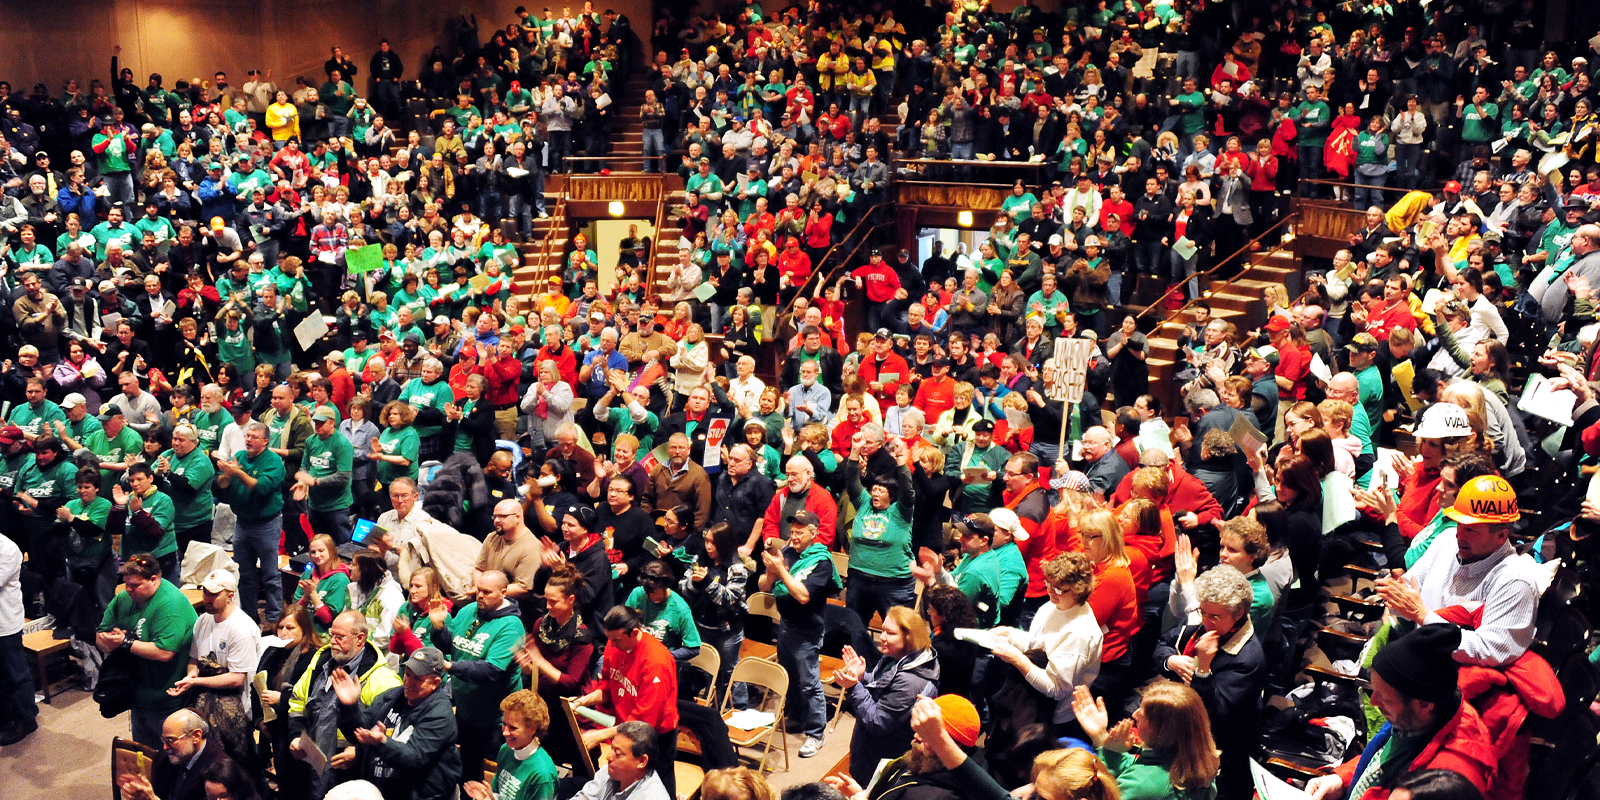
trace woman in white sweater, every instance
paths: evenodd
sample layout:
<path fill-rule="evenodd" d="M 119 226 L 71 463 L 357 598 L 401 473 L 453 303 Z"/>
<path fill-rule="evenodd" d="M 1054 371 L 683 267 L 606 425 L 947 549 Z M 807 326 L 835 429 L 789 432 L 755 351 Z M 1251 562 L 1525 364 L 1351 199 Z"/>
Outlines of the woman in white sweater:
<path fill-rule="evenodd" d="M 1056 735 L 1083 738 L 1084 734 L 1076 721 L 1072 706 L 1074 687 L 1090 685 L 1098 674 L 1101 660 L 1102 631 L 1087 601 L 1093 586 L 1094 566 L 1086 555 L 1077 552 L 1059 554 L 1043 565 L 1050 603 L 1037 613 L 1027 631 L 1004 627 L 993 629 L 998 641 L 992 652 L 996 658 L 1017 668 L 1032 687 L 1057 702 L 1053 720 Z M 1037 666 L 1026 655 L 1035 649 L 1046 653 L 1046 666 Z"/>

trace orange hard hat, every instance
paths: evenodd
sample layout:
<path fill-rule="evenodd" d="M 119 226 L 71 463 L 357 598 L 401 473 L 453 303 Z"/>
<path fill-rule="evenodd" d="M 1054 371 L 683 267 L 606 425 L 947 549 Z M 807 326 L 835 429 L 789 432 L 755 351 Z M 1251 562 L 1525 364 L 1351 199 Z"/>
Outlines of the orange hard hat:
<path fill-rule="evenodd" d="M 1473 524 L 1484 523 L 1509 523 L 1517 521 L 1520 517 L 1515 490 L 1505 479 L 1497 475 L 1483 475 L 1472 479 L 1459 489 L 1453 506 L 1444 510 L 1444 515 L 1459 523 Z"/>

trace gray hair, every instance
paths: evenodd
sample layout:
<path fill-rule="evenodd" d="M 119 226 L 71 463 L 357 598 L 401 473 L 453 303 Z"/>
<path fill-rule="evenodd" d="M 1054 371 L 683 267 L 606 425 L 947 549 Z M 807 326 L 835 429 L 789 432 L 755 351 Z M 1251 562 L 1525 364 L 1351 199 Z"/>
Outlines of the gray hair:
<path fill-rule="evenodd" d="M 1229 608 L 1236 618 L 1246 613 L 1253 603 L 1253 591 L 1249 581 L 1235 568 L 1226 564 L 1213 567 L 1197 577 L 1195 583 L 1196 597 L 1203 603 L 1214 603 Z"/>
<path fill-rule="evenodd" d="M 333 622 L 337 622 L 340 619 L 344 619 L 350 626 L 354 634 L 365 637 L 370 633 L 370 626 L 366 617 L 359 611 L 352 609 L 340 613 Z"/>
<path fill-rule="evenodd" d="M 247 434 L 253 431 L 259 430 L 262 434 L 270 439 L 270 430 L 269 426 L 261 422 L 254 421 L 245 425 L 243 432 Z"/>
<path fill-rule="evenodd" d="M 869 441 L 883 442 L 885 439 L 885 433 L 882 425 L 875 423 L 869 423 L 861 427 L 860 431 L 864 440 Z"/>
<path fill-rule="evenodd" d="M 809 475 L 814 476 L 814 469 L 810 461 L 801 455 L 795 455 L 790 458 L 786 465 L 789 468 L 801 467 Z"/>
<path fill-rule="evenodd" d="M 638 720 L 634 720 L 621 723 L 616 727 L 616 735 L 628 739 L 632 754 L 635 758 L 644 757 L 649 765 L 653 767 L 657 757 L 658 741 L 657 735 L 649 723 Z"/>
<path fill-rule="evenodd" d="M 330 789 L 325 796 L 325 800 L 384 800 L 382 792 L 371 782 L 364 780 L 355 780 L 338 784 Z"/>
<path fill-rule="evenodd" d="M 920 409 L 912 408 L 902 413 L 902 425 L 908 422 L 913 422 L 917 425 L 926 425 L 926 419 L 924 414 Z"/>
<path fill-rule="evenodd" d="M 429 357 L 423 360 L 421 364 L 421 369 L 438 369 L 443 372 L 443 364 L 438 359 Z"/>
<path fill-rule="evenodd" d="M 1216 392 L 1207 388 L 1200 388 L 1189 392 L 1184 399 L 1185 408 L 1192 416 L 1198 411 L 1210 409 L 1216 407 L 1220 401 Z"/>

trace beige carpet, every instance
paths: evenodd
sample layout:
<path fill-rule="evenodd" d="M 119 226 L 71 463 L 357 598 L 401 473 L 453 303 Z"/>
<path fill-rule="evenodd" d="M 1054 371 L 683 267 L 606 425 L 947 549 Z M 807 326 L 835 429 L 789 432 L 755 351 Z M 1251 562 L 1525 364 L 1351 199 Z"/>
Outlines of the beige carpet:
<path fill-rule="evenodd" d="M 89 694 L 79 691 L 70 691 L 52 698 L 52 705 L 39 704 L 39 730 L 21 743 L 0 749 L 0 800 L 108 800 L 109 796 L 109 754 L 112 737 L 129 735 L 128 715 L 115 719 L 103 719 Z M 777 771 L 783 766 L 781 753 L 770 757 L 774 770 L 767 777 L 775 789 L 818 779 L 847 755 L 853 719 L 845 715 L 818 755 L 806 760 L 797 757 L 800 738 L 789 736 L 790 765 L 788 771 Z M 754 767 L 753 754 L 744 761 Z"/>

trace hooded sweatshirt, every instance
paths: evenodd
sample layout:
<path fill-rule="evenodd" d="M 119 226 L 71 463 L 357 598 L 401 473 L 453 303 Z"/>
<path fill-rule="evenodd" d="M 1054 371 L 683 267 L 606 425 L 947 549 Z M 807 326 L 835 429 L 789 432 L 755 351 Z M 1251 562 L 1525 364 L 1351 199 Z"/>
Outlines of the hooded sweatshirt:
<path fill-rule="evenodd" d="M 451 692 L 455 699 L 458 716 L 465 720 L 481 720 L 483 725 L 496 725 L 499 718 L 499 704 L 509 694 L 523 688 L 521 672 L 513 663 L 515 653 L 525 634 L 518 601 L 507 599 L 496 609 L 484 609 L 476 602 L 463 606 L 444 628 L 431 630 L 431 641 L 452 663 L 449 671 Z"/>

